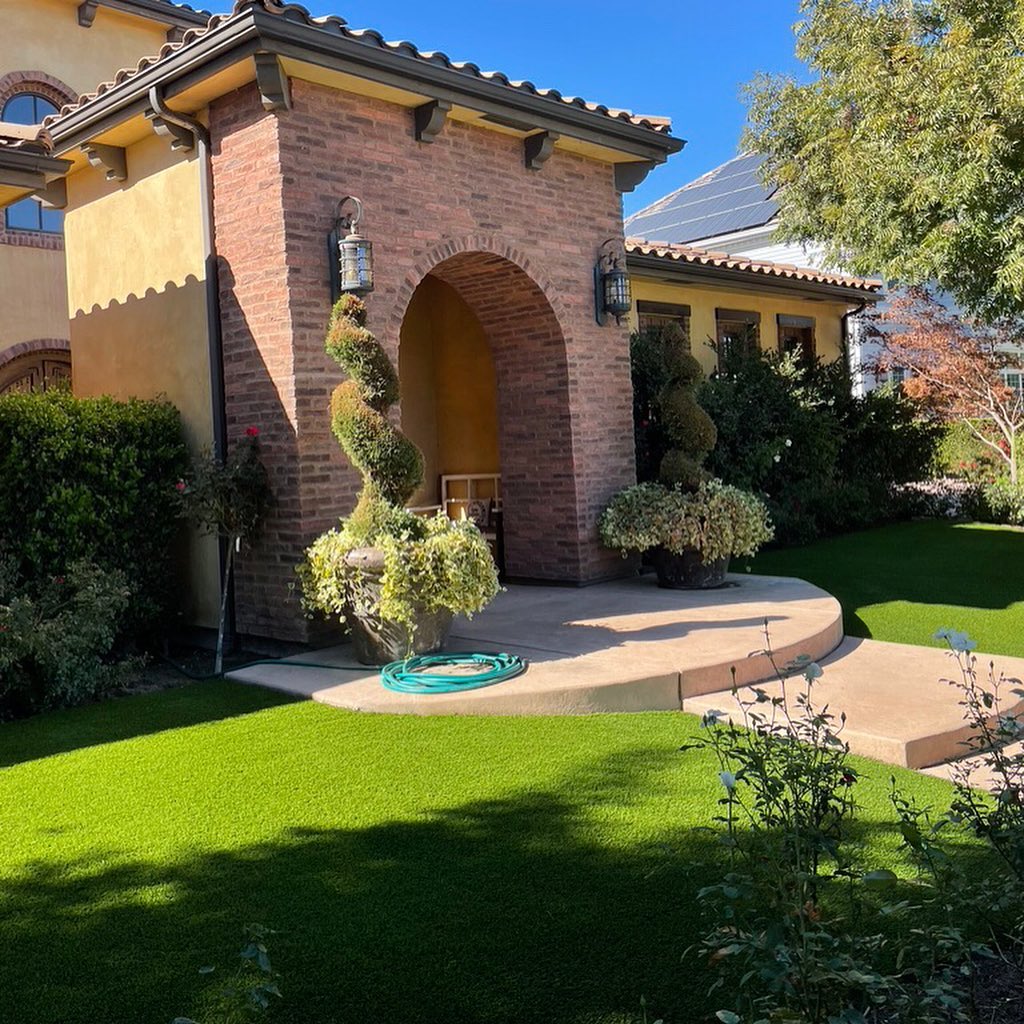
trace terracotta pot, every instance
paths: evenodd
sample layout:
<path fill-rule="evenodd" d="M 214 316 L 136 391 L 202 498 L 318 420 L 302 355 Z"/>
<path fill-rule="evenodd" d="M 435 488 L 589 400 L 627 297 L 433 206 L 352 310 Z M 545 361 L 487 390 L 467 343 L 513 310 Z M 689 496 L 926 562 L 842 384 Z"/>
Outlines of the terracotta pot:
<path fill-rule="evenodd" d="M 730 558 L 727 557 L 711 563 L 705 564 L 696 550 L 688 550 L 679 555 L 662 548 L 652 551 L 652 559 L 656 572 L 659 586 L 668 589 L 711 589 L 725 585 Z"/>
<path fill-rule="evenodd" d="M 418 654 L 432 653 L 442 649 L 447 639 L 454 614 L 448 609 L 431 610 L 419 609 L 414 614 L 414 628 L 411 634 L 405 625 L 367 614 L 362 609 L 350 608 L 345 611 L 345 620 L 350 632 L 356 656 L 360 663 L 368 665 L 382 665 Z M 363 572 L 367 607 L 378 605 L 384 566 L 384 555 L 379 549 L 361 548 L 349 552 L 345 559 L 347 564 Z"/>

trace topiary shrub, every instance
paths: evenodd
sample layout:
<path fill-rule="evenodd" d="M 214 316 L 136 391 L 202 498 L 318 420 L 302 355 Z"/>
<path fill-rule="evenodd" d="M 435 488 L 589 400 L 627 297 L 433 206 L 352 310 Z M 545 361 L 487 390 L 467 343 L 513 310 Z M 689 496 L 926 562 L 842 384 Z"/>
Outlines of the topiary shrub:
<path fill-rule="evenodd" d="M 363 476 L 363 490 L 349 523 L 368 543 L 383 512 L 377 507 L 381 503 L 398 506 L 405 504 L 423 480 L 424 465 L 422 454 L 387 418 L 387 410 L 399 399 L 399 384 L 397 375 L 386 353 L 366 326 L 366 306 L 357 296 L 343 295 L 333 309 L 327 333 L 326 350 L 350 376 L 333 391 L 331 402 L 332 430 L 350 460 Z"/>
<path fill-rule="evenodd" d="M 715 446 L 717 434 L 715 424 L 698 403 L 696 393 L 703 379 L 702 367 L 688 350 L 686 336 L 678 325 L 670 324 L 660 329 L 640 332 L 631 339 L 631 360 L 633 383 L 638 475 L 641 481 L 656 479 L 667 486 L 693 491 L 711 477 L 703 468 L 703 462 Z"/>
<path fill-rule="evenodd" d="M 486 606 L 498 591 L 497 571 L 487 543 L 473 522 L 453 522 L 443 512 L 428 520 L 403 507 L 423 479 L 423 458 L 417 447 L 387 420 L 387 410 L 399 397 L 399 381 L 389 358 L 367 327 L 364 302 L 347 294 L 333 308 L 325 348 L 351 376 L 333 392 L 331 403 L 332 430 L 348 457 L 362 474 L 364 483 L 355 511 L 336 529 L 323 534 L 307 549 L 305 560 L 298 568 L 306 611 L 345 619 L 356 640 L 357 654 L 367 660 L 372 646 L 378 656 L 393 643 L 402 657 L 417 651 L 416 630 L 423 616 L 448 612 L 470 615 Z"/>

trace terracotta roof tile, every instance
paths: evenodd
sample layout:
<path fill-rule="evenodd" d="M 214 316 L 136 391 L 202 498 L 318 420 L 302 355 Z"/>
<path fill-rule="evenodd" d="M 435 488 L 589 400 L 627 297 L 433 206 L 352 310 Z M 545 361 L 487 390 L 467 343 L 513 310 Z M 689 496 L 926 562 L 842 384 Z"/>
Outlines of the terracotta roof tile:
<path fill-rule="evenodd" d="M 712 267 L 729 270 L 749 272 L 753 274 L 856 289 L 872 293 L 880 292 L 883 287 L 882 281 L 761 260 L 753 260 L 743 256 L 716 252 L 679 244 L 653 242 L 636 238 L 626 238 L 626 256 L 631 254 L 656 257 L 680 263 Z"/>
<path fill-rule="evenodd" d="M 50 116 L 44 123 L 49 124 L 70 113 L 85 107 L 88 103 L 188 45 L 198 38 L 212 32 L 236 15 L 255 8 L 287 19 L 335 33 L 347 39 L 402 55 L 418 61 L 436 64 L 458 73 L 501 84 L 507 87 L 629 123 L 662 134 L 670 134 L 671 122 L 665 118 L 635 115 L 627 110 L 612 108 L 576 97 L 563 96 L 558 90 L 539 88 L 529 81 L 515 81 L 499 71 L 483 71 L 474 63 L 453 61 L 441 51 L 421 51 L 414 44 L 404 41 L 389 42 L 377 31 L 370 29 L 350 29 L 343 18 L 334 15 L 315 17 L 305 8 L 296 3 L 280 3 L 275 0 L 237 0 L 229 14 L 211 16 L 207 26 L 187 29 L 180 41 L 164 45 L 158 54 L 142 58 L 135 67 L 120 69 L 110 81 L 102 83 L 93 91 L 62 107 L 58 114 Z"/>

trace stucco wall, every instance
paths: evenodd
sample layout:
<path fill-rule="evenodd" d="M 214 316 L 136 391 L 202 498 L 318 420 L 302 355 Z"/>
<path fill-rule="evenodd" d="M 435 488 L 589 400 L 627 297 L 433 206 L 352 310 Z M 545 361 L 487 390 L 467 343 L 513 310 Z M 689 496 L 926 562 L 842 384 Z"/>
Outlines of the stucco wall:
<path fill-rule="evenodd" d="M 636 302 L 645 300 L 665 303 L 686 304 L 691 307 L 690 332 L 692 351 L 708 374 L 716 367 L 715 355 L 708 342 L 716 338 L 716 307 L 760 313 L 759 339 L 762 350 L 778 351 L 777 315 L 788 315 L 814 318 L 817 355 L 827 362 L 842 356 L 842 316 L 851 306 L 837 302 L 794 299 L 764 293 L 656 282 L 634 276 L 631 282 L 634 304 L 631 325 L 636 326 Z"/>
<path fill-rule="evenodd" d="M 110 79 L 119 68 L 135 65 L 140 57 L 157 53 L 166 39 L 167 27 L 103 7 L 98 8 L 92 27 L 87 29 L 79 25 L 77 16 L 78 0 L 0 0 L 0 76 L 12 71 L 43 71 L 58 78 L 78 93 L 90 91 L 102 81 Z"/>
<path fill-rule="evenodd" d="M 26 88 L 40 72 L 46 97 L 59 105 L 65 98 L 94 89 L 101 81 L 109 80 L 119 68 L 135 65 L 141 56 L 158 52 L 166 37 L 167 27 L 100 6 L 91 29 L 78 25 L 78 0 L 0 0 L 0 108 L 7 97 Z M 21 231 L 4 232 L 4 212 L 0 209 L 0 359 L 5 349 L 40 338 L 65 339 L 69 337 L 64 254 L 60 236 Z"/>
<path fill-rule="evenodd" d="M 67 299 L 64 272 L 64 252 L 38 248 L 0 244 L 0 352 L 19 343 L 41 339 L 66 339 L 68 335 Z"/>
<path fill-rule="evenodd" d="M 66 227 L 73 387 L 76 394 L 169 399 L 181 411 L 189 443 L 195 452 L 212 443 L 212 417 L 200 193 L 200 169 L 197 156 L 172 153 L 166 140 L 153 136 L 127 149 L 129 179 L 124 183 L 107 182 L 100 170 L 88 168 L 69 176 Z M 216 544 L 209 538 L 192 537 L 186 617 L 194 624 L 210 626 L 217 623 L 218 566 Z"/>
<path fill-rule="evenodd" d="M 415 292 L 402 328 L 399 361 L 402 429 L 424 453 L 424 484 L 409 504 L 430 506 L 440 501 L 439 476 L 444 474 L 500 472 L 495 371 L 488 343 L 480 323 L 453 287 L 429 275 Z"/>

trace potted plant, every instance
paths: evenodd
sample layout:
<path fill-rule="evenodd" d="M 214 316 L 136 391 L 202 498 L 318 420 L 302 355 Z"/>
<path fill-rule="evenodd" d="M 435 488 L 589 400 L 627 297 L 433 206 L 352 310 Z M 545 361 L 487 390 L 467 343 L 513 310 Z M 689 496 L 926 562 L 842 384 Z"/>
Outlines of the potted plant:
<path fill-rule="evenodd" d="M 608 547 L 645 554 L 656 570 L 659 586 L 677 589 L 705 589 L 723 584 L 731 556 L 751 555 L 773 535 L 766 508 L 757 498 L 710 476 L 702 464 L 718 439 L 714 423 L 696 400 L 696 388 L 704 376 L 698 361 L 689 353 L 687 339 L 674 323 L 653 334 L 634 336 L 632 347 L 635 394 L 644 396 L 638 422 L 638 450 L 644 440 L 644 463 L 657 466 L 657 481 L 640 483 L 617 494 L 599 520 L 602 540 Z"/>
<path fill-rule="evenodd" d="M 356 295 L 344 295 L 333 308 L 325 349 L 346 371 L 350 378 L 334 390 L 331 403 L 332 429 L 347 456 L 363 477 L 364 485 L 354 512 L 312 543 L 299 570 L 306 609 L 340 617 L 348 626 L 360 662 L 379 665 L 442 648 L 455 613 L 472 614 L 485 608 L 498 591 L 497 571 L 486 541 L 472 522 L 451 520 L 442 512 L 426 519 L 403 507 L 423 480 L 423 458 L 416 446 L 388 421 L 387 411 L 399 397 L 399 381 L 390 360 L 366 325 L 366 307 Z"/>
<path fill-rule="evenodd" d="M 602 540 L 607 546 L 627 552 L 650 552 L 660 586 L 673 589 L 706 589 L 724 584 L 731 556 L 753 555 L 773 534 L 766 507 L 754 495 L 711 478 L 689 493 L 679 487 L 667 487 L 659 483 L 644 483 L 626 489 L 615 496 L 601 517 L 600 530 Z"/>

